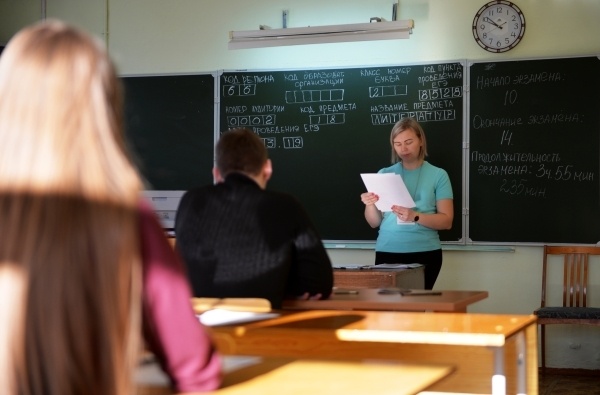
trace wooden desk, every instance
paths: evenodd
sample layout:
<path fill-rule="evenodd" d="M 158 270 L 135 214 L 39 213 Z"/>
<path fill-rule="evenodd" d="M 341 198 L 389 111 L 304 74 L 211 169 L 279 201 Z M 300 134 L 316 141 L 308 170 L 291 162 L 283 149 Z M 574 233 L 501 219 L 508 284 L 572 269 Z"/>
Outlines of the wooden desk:
<path fill-rule="evenodd" d="M 222 389 L 211 393 L 221 395 L 275 394 L 284 393 L 288 395 L 330 395 L 334 394 L 349 395 L 379 394 L 384 395 L 412 395 L 421 392 L 450 374 L 453 368 L 447 366 L 442 366 L 364 362 L 357 361 L 311 360 L 291 360 L 271 358 L 226 374 Z"/>
<path fill-rule="evenodd" d="M 328 309 L 339 310 L 375 310 L 398 311 L 426 311 L 449 312 L 466 312 L 467 306 L 488 297 L 488 291 L 440 291 L 442 295 L 418 296 L 403 296 L 398 293 L 392 294 L 379 294 L 379 289 L 354 289 L 355 294 L 341 294 L 335 292 L 344 292 L 344 290 L 336 290 L 328 300 L 285 300 L 281 306 L 285 309 L 318 310 Z"/>
<path fill-rule="evenodd" d="M 453 368 L 449 366 L 433 365 L 357 361 L 323 360 L 296 360 L 287 358 L 263 357 L 230 357 L 224 357 L 224 378 L 221 388 L 206 394 L 223 395 L 278 394 L 284 392 L 288 395 L 361 395 L 370 394 L 393 395 L 413 395 L 425 390 L 445 377 L 451 374 Z M 137 395 L 171 395 L 169 381 L 164 379 L 161 385 L 141 382 Z M 232 358 L 239 360 L 231 363 Z"/>
<path fill-rule="evenodd" d="M 432 386 L 430 391 L 442 391 L 485 394 L 523 393 L 538 395 L 537 334 L 536 316 L 530 315 L 504 315 L 402 312 L 317 310 L 296 312 L 287 310 L 278 318 L 236 326 L 210 327 L 210 331 L 219 350 L 225 354 L 272 356 L 300 358 L 379 359 L 407 361 L 414 363 L 454 365 L 457 369 L 451 376 Z"/>
<path fill-rule="evenodd" d="M 375 269 L 364 270 L 349 268 L 344 269 L 334 268 L 334 286 L 341 288 L 388 288 L 393 287 L 415 289 L 420 289 L 424 288 L 424 266 L 419 268 L 390 270 L 373 270 Z"/>

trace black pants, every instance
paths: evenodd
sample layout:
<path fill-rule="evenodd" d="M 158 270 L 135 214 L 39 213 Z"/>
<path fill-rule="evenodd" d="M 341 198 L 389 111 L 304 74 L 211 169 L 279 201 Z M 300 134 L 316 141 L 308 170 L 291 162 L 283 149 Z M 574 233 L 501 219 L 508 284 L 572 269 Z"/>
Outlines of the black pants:
<path fill-rule="evenodd" d="M 398 253 L 382 252 L 376 251 L 375 260 L 375 265 L 386 263 L 399 263 L 403 264 L 414 263 L 418 263 L 424 265 L 424 285 L 425 289 L 432 289 L 440 272 L 442 264 L 442 249 L 422 252 L 404 253 Z"/>

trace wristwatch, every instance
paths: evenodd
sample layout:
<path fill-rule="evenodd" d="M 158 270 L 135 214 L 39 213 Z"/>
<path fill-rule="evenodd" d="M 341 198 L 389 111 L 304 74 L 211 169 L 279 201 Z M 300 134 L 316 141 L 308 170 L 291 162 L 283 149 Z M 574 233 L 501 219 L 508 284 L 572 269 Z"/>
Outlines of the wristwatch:
<path fill-rule="evenodd" d="M 420 215 L 416 215 L 414 218 L 413 222 L 416 222 L 414 223 L 418 222 L 420 217 L 418 216 Z"/>

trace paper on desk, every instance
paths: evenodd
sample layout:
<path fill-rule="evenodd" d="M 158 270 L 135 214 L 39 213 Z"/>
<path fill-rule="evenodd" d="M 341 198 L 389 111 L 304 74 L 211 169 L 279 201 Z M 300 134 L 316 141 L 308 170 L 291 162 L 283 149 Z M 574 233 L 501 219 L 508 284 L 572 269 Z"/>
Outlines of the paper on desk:
<path fill-rule="evenodd" d="M 261 313 L 245 311 L 235 311 L 217 308 L 218 309 L 209 310 L 197 316 L 202 324 L 207 326 L 228 325 L 249 322 L 278 317 L 279 313 Z"/>
<path fill-rule="evenodd" d="M 379 196 L 379 200 L 375 204 L 380 211 L 392 211 L 391 206 L 396 205 L 411 208 L 417 206 L 407 189 L 400 175 L 392 173 L 362 173 L 361 176 L 366 187 L 367 191 L 375 193 Z"/>

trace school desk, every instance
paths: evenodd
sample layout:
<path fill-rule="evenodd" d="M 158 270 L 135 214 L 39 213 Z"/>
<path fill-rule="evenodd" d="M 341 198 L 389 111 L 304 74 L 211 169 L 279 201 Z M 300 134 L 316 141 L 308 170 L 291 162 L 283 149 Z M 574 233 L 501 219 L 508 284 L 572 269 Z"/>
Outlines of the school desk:
<path fill-rule="evenodd" d="M 302 310 L 317 309 L 350 310 L 375 310 L 398 311 L 426 311 L 449 312 L 466 312 L 468 305 L 484 299 L 488 297 L 488 291 L 457 291 L 451 290 L 431 291 L 436 294 L 428 295 L 426 290 L 415 290 L 411 293 L 401 294 L 401 289 L 373 288 L 362 288 L 360 289 L 335 289 L 329 299 L 323 300 L 284 300 L 282 307 L 286 309 L 298 309 Z"/>
<path fill-rule="evenodd" d="M 367 394 L 390 395 L 411 395 L 419 393 L 452 373 L 452 366 L 393 362 L 348 360 L 350 361 L 315 359 L 308 360 L 271 357 L 241 357 L 227 356 L 223 358 L 224 378 L 220 389 L 205 393 L 215 395 L 284 394 L 289 395 L 363 395 Z M 172 395 L 168 379 L 158 367 L 153 367 L 155 377 L 138 375 L 138 395 Z"/>
<path fill-rule="evenodd" d="M 317 358 L 395 360 L 414 363 L 453 365 L 457 368 L 451 376 L 432 386 L 430 390 L 480 394 L 523 394 L 536 395 L 538 390 L 537 343 L 536 317 L 532 315 L 510 315 L 360 311 L 315 310 L 309 311 L 281 311 L 280 317 L 246 324 L 208 328 L 220 352 L 224 354 L 270 356 L 300 358 Z"/>
<path fill-rule="evenodd" d="M 276 394 L 283 393 L 290 395 L 330 395 L 334 394 L 353 395 L 375 394 L 384 395 L 413 395 L 425 390 L 451 373 L 452 367 L 448 366 L 393 363 L 329 360 L 298 360 L 267 358 L 255 364 L 227 373 L 222 388 L 211 393 L 217 395 Z"/>

